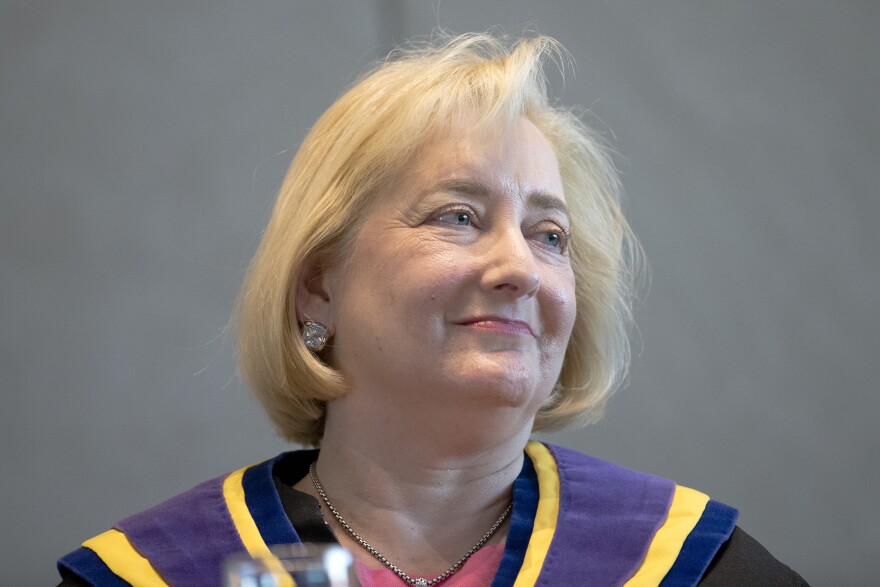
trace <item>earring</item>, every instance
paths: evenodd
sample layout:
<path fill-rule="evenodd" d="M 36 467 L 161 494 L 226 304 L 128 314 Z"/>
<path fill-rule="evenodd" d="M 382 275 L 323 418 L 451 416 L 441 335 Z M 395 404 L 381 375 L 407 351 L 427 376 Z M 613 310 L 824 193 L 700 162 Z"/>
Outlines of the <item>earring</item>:
<path fill-rule="evenodd" d="M 329 334 L 329 330 L 327 326 L 322 323 L 308 320 L 303 323 L 301 334 L 302 339 L 308 349 L 314 352 L 319 352 L 325 347 Z"/>

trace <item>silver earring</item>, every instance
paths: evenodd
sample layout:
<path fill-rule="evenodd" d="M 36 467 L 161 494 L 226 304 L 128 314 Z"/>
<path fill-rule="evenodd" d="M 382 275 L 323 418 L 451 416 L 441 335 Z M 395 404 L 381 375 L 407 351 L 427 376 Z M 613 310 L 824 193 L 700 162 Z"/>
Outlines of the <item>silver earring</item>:
<path fill-rule="evenodd" d="M 327 326 L 319 322 L 306 320 L 303 324 L 301 334 L 303 341 L 308 349 L 314 352 L 319 352 L 325 347 L 329 334 L 329 330 Z"/>

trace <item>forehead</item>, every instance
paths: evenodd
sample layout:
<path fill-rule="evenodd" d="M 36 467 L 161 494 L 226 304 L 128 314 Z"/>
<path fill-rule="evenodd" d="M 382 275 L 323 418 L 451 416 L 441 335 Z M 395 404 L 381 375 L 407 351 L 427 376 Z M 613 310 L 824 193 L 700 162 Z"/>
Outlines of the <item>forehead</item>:
<path fill-rule="evenodd" d="M 523 116 L 508 125 L 496 124 L 473 128 L 460 124 L 452 127 L 422 147 L 414 159 L 408 178 L 416 181 L 423 189 L 430 189 L 434 183 L 439 187 L 459 187 L 456 191 L 469 192 L 473 196 L 488 195 L 496 191 L 527 196 L 536 192 L 565 203 L 565 196 L 555 153 L 551 143 L 534 124 Z M 478 193 L 485 190 L 488 194 Z"/>

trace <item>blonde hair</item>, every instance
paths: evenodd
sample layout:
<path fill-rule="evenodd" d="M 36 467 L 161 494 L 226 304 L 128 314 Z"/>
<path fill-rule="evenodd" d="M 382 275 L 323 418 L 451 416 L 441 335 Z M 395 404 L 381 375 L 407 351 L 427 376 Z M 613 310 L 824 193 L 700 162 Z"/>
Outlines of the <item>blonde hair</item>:
<path fill-rule="evenodd" d="M 244 282 L 237 306 L 239 369 L 281 435 L 294 442 L 317 445 L 322 438 L 326 403 L 347 393 L 341 375 L 306 348 L 300 337 L 294 291 L 305 267 L 331 267 L 343 262 L 356 234 L 356 219 L 383 182 L 406 167 L 416 150 L 466 114 L 480 113 L 480 121 L 510 123 L 521 116 L 530 120 L 555 147 L 566 199 L 572 215 L 571 262 L 575 276 L 577 315 L 556 388 L 536 416 L 535 430 L 554 430 L 570 424 L 585 424 L 601 416 L 608 395 L 619 386 L 628 369 L 631 283 L 638 246 L 620 209 L 618 176 L 603 145 L 572 111 L 550 103 L 543 66 L 548 57 L 560 60 L 565 54 L 555 40 L 544 36 L 518 39 L 512 44 L 488 34 L 471 34 L 395 51 L 336 101 L 316 122 L 295 156 L 280 189 L 274 210 Z"/>

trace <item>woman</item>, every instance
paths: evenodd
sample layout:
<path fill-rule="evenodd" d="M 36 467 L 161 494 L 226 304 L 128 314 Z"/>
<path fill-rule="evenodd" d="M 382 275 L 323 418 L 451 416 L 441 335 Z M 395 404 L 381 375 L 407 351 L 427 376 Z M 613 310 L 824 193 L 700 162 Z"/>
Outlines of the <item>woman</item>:
<path fill-rule="evenodd" d="M 58 562 L 65 584 L 219 584 L 221 560 L 236 551 L 262 552 L 272 543 L 338 541 L 355 555 L 364 585 L 436 585 L 801 584 L 800 578 L 735 527 L 736 511 L 698 492 L 560 448 L 529 442 L 531 432 L 594 421 L 626 370 L 629 285 L 636 244 L 619 209 L 617 177 L 601 146 L 571 112 L 550 104 L 542 71 L 543 58 L 561 53 L 546 36 L 522 40 L 510 48 L 488 35 L 469 35 L 435 46 L 398 52 L 355 85 L 322 115 L 294 159 L 240 297 L 239 367 L 280 433 L 291 441 L 321 446 L 320 451 L 297 451 L 214 480 L 122 522 Z"/>

